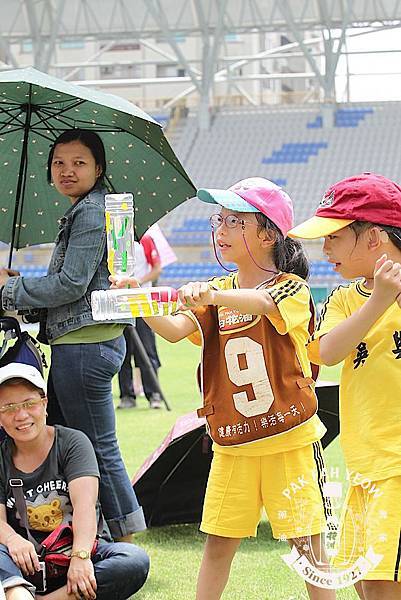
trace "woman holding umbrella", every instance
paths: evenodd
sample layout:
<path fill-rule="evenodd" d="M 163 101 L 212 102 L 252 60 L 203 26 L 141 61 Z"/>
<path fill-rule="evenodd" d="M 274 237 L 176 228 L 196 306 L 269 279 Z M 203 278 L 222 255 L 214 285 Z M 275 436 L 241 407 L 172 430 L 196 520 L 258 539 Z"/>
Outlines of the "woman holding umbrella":
<path fill-rule="evenodd" d="M 123 463 L 116 437 L 111 381 L 120 368 L 125 355 L 125 342 L 122 333 L 127 323 L 123 321 L 99 324 L 92 320 L 90 297 L 92 291 L 109 288 L 104 207 L 106 160 L 104 146 L 99 136 L 91 131 L 76 129 L 63 132 L 55 141 L 50 150 L 47 168 L 48 181 L 53 183 L 58 192 L 70 199 L 71 206 L 62 217 L 47 275 L 39 278 L 22 277 L 6 269 L 0 270 L 1 301 L 4 309 L 26 311 L 39 308 L 41 325 L 38 339 L 51 345 L 51 366 L 48 381 L 56 394 L 50 394 L 49 411 L 50 423 L 56 422 L 84 431 L 93 442 L 100 469 L 100 497 L 102 508 L 112 536 L 116 540 L 127 539 L 132 533 L 146 528 L 143 512 L 139 506 Z"/>

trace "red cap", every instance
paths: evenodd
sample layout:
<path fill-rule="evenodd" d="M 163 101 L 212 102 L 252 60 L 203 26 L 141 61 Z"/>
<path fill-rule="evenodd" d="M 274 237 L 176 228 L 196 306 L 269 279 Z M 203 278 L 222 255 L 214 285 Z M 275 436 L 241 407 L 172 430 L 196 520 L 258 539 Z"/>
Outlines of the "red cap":
<path fill-rule="evenodd" d="M 381 175 L 370 173 L 365 173 L 344 179 L 331 186 L 325 193 L 316 211 L 315 216 L 294 228 L 289 232 L 289 236 L 310 239 L 323 237 L 341 229 L 355 221 L 370 222 L 376 224 L 389 225 L 397 227 L 401 227 L 401 188 L 394 182 Z"/>

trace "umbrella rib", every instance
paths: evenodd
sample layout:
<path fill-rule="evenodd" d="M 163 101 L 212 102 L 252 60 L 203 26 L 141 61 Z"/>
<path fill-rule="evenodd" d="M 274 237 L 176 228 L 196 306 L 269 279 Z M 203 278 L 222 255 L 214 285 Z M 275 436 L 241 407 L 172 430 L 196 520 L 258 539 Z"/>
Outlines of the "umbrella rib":
<path fill-rule="evenodd" d="M 0 110 L 3 114 L 7 114 L 7 115 L 9 118 L 9 120 L 1 123 L 1 125 L 7 126 L 11 123 L 16 120 L 17 121 L 20 123 L 21 127 L 24 127 L 24 121 L 22 120 L 20 120 L 19 116 L 10 114 L 7 110 L 5 110 L 1 107 L 0 106 Z"/>
<path fill-rule="evenodd" d="M 78 100 L 80 101 L 73 102 L 69 105 L 63 108 L 57 112 L 57 109 L 48 105 L 43 105 L 43 108 L 41 109 L 41 113 L 48 116 L 38 120 L 37 124 L 44 123 L 50 118 L 54 118 L 58 117 L 64 113 L 75 108 L 79 106 L 85 102 L 85 100 Z"/>
<path fill-rule="evenodd" d="M 10 105 L 11 106 L 15 106 L 16 108 L 20 108 L 21 104 L 20 102 L 14 102 L 8 99 L 7 100 L 6 104 Z"/>
<path fill-rule="evenodd" d="M 8 128 L 5 132 L 5 130 L 0 130 L 0 134 L 2 135 L 6 135 L 8 134 L 17 132 L 23 130 L 24 126 L 22 123 L 21 127 Z M 10 125 L 7 127 L 11 127 Z"/>
<path fill-rule="evenodd" d="M 96 127 L 91 127 L 91 130 L 94 131 L 105 132 L 105 133 L 109 132 L 120 133 L 128 133 L 125 129 L 117 127 L 118 128 L 110 128 L 110 126 L 104 124 L 104 125 L 100 123 L 95 123 Z M 77 120 L 74 122 L 89 125 L 88 121 L 81 120 Z"/>
<path fill-rule="evenodd" d="M 159 498 L 162 488 L 171 478 L 180 466 L 182 463 L 187 457 L 191 451 L 198 442 L 205 434 L 204 432 L 203 432 L 199 434 L 199 435 L 193 443 L 184 454 L 178 462 L 170 472 L 161 483 L 159 487 L 159 492 L 156 498 L 156 502 L 153 504 L 155 505 Z"/>
<path fill-rule="evenodd" d="M 17 113 L 17 115 L 19 111 L 20 113 L 21 107 L 22 106 L 18 106 L 6 108 L 2 105 L 0 105 L 0 111 L 10 116 L 10 112 L 13 111 Z M 11 115 L 15 118 L 18 118 L 13 115 Z"/>
<path fill-rule="evenodd" d="M 41 138 L 51 142 L 53 144 L 55 138 L 53 138 L 49 136 L 44 135 L 41 131 L 42 130 L 36 130 L 36 129 L 31 127 L 31 132 L 36 134 L 38 137 L 42 137 Z M 45 131 L 47 131 L 46 128 Z"/>
<path fill-rule="evenodd" d="M 324 414 L 332 416 L 338 417 L 338 414 L 334 412 L 325 409 L 321 409 L 318 411 L 322 414 Z"/>
<path fill-rule="evenodd" d="M 69 127 L 73 127 L 77 124 L 89 125 L 89 122 L 82 119 L 73 119 L 67 116 L 62 118 L 58 115 L 49 115 L 49 118 L 53 118 L 59 121 Z M 100 132 L 129 133 L 123 129 L 118 127 L 112 128 L 108 125 L 100 123 L 96 123 L 96 127 L 91 127 L 91 131 Z M 53 126 L 48 126 L 47 129 L 50 127 L 52 131 L 64 131 L 65 128 L 58 129 L 52 125 Z M 30 128 L 35 131 L 40 131 L 36 124 Z M 45 121 L 44 119 L 40 121 L 41 126 Z"/>

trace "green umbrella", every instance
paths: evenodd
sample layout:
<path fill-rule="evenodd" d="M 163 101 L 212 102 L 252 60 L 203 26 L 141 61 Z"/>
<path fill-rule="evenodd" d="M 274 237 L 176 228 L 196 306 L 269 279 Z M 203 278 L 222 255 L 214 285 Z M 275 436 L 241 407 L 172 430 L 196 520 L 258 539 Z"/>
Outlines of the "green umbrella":
<path fill-rule="evenodd" d="M 1 186 L 0 209 L 0 240 L 11 245 L 10 263 L 13 249 L 53 241 L 58 229 L 58 220 L 71 204 L 46 181 L 46 165 L 50 146 L 62 131 L 73 128 L 89 129 L 98 132 L 106 148 L 108 182 L 110 189 L 118 193 L 129 192 L 134 193 L 136 234 L 139 238 L 147 228 L 172 209 L 195 194 L 195 188 L 170 146 L 159 124 L 139 108 L 128 101 L 116 96 L 84 88 L 47 75 L 31 68 L 0 72 L 0 178 Z"/>

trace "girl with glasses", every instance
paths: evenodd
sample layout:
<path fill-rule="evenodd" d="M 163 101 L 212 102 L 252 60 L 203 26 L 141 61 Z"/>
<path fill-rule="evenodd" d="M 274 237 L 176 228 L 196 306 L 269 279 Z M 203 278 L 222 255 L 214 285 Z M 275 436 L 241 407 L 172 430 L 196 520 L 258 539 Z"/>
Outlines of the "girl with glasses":
<path fill-rule="evenodd" d="M 198 414 L 207 417 L 214 453 L 204 504 L 201 531 L 208 534 L 197 586 L 197 600 L 218 600 L 224 591 L 234 556 L 243 538 L 255 536 L 263 508 L 267 511 L 275 538 L 288 541 L 314 565 L 315 551 L 320 545 L 320 534 L 326 527 L 325 505 L 321 491 L 324 478 L 324 464 L 319 440 L 326 430 L 316 414 L 317 407 L 311 368 L 305 347 L 312 318 L 310 290 L 305 280 L 308 274 L 308 265 L 300 243 L 286 237 L 293 223 L 292 199 L 280 188 L 264 178 L 251 178 L 239 182 L 227 190 L 198 190 L 199 200 L 214 204 L 219 211 L 211 217 L 213 242 L 219 264 L 234 263 L 237 267 L 227 275 L 204 282 L 190 282 L 178 291 L 186 310 L 170 317 L 145 319 L 149 326 L 172 343 L 187 337 L 202 345 L 201 387 L 204 405 Z M 332 600 L 335 592 L 307 584 L 309 596 L 316 600 Z M 114 287 L 123 287 L 132 281 L 112 279 Z M 303 484 L 292 486 L 301 479 Z"/>

